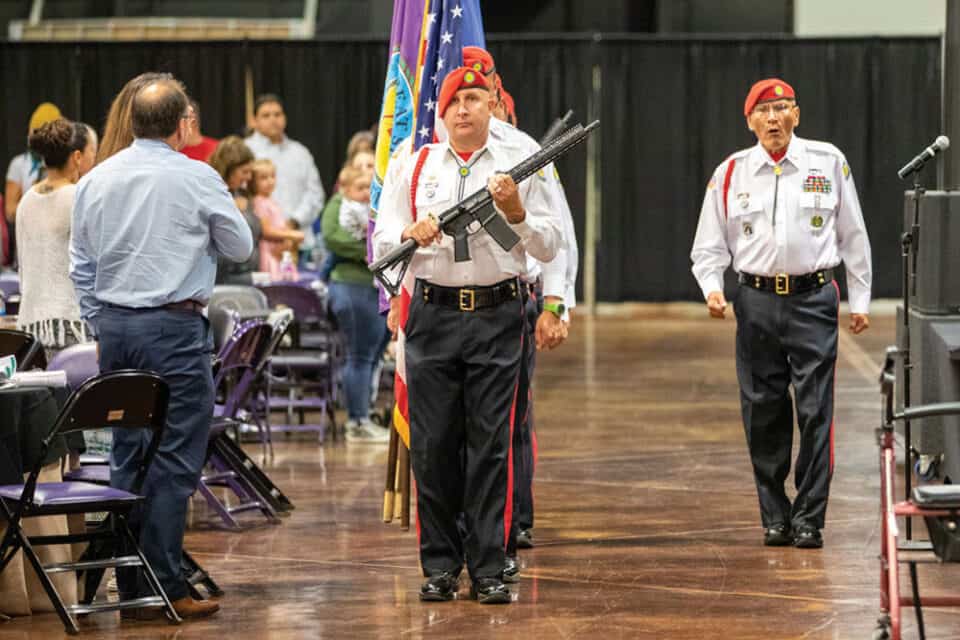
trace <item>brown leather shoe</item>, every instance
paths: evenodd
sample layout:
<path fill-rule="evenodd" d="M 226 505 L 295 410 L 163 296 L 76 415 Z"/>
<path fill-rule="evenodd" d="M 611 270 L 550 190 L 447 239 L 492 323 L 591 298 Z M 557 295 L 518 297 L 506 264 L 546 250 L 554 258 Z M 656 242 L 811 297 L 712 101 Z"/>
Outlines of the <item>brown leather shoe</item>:
<path fill-rule="evenodd" d="M 212 615 L 219 611 L 220 607 L 218 603 L 207 600 L 194 600 L 190 595 L 172 602 L 173 607 L 179 616 L 183 619 L 190 619 L 207 617 Z"/>
<path fill-rule="evenodd" d="M 203 600 L 194 600 L 189 596 L 171 602 L 172 606 L 182 620 L 209 617 L 219 611 L 219 603 Z M 161 607 L 148 607 L 150 608 L 128 609 L 121 610 L 121 619 L 148 621 L 162 619 L 165 615 L 165 610 Z"/>

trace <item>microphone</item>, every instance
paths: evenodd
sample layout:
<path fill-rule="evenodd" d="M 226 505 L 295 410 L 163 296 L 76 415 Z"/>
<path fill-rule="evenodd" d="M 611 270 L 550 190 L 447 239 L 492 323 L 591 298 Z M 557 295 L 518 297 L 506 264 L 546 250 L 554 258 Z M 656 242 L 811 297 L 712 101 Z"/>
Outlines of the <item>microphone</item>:
<path fill-rule="evenodd" d="M 898 171 L 898 178 L 903 179 L 912 173 L 919 171 L 930 159 L 934 158 L 937 153 L 946 149 L 950 146 L 949 138 L 943 135 L 939 135 L 933 143 Z"/>

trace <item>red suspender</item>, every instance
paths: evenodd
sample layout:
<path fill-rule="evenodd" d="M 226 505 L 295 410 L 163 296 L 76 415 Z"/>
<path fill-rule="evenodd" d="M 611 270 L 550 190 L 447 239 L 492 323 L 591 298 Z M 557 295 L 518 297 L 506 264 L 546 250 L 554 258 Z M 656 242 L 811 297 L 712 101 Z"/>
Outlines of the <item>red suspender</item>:
<path fill-rule="evenodd" d="M 726 170 L 722 190 L 723 204 L 725 219 L 726 220 L 728 216 L 728 196 L 733 170 L 736 163 L 736 159 L 731 159 Z"/>
<path fill-rule="evenodd" d="M 416 194 L 420 173 L 429 153 L 429 147 L 424 145 L 421 149 L 414 168 L 411 180 L 411 187 L 410 196 L 412 217 L 413 221 L 417 221 Z"/>

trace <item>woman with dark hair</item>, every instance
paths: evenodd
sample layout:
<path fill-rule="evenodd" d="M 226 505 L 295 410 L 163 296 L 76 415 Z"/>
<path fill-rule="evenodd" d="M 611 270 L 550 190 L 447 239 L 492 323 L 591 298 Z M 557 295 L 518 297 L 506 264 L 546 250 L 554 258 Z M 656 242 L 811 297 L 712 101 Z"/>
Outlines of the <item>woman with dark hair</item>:
<path fill-rule="evenodd" d="M 291 241 L 298 242 L 303 240 L 303 233 L 283 227 L 274 225 L 268 217 L 259 217 L 253 207 L 253 176 L 254 154 L 241 138 L 234 136 L 229 136 L 220 141 L 208 162 L 222 177 L 240 210 L 250 227 L 254 238 L 254 249 L 249 259 L 242 263 L 235 263 L 224 260 L 218 261 L 217 284 L 231 284 L 252 285 L 252 272 L 259 270 L 260 256 L 259 244 L 261 240 L 286 242 Z"/>
<path fill-rule="evenodd" d="M 32 132 L 28 141 L 29 149 L 43 160 L 45 177 L 25 193 L 18 205 L 16 217 L 17 244 L 20 248 L 20 272 L 21 302 L 16 327 L 36 336 L 44 346 L 48 360 L 58 351 L 70 345 L 90 340 L 80 314 L 73 285 L 69 277 L 71 221 L 76 184 L 82 173 L 91 169 L 96 152 L 96 141 L 85 124 L 73 122 L 60 118 L 42 126 Z"/>
<path fill-rule="evenodd" d="M 244 262 L 236 263 L 223 259 L 218 259 L 216 284 L 252 285 L 252 273 L 258 270 L 260 261 L 259 243 L 263 236 L 263 229 L 260 219 L 253 211 L 252 200 L 248 192 L 248 185 L 252 178 L 252 169 L 255 156 L 239 136 L 226 136 L 217 146 L 208 162 L 217 172 L 225 182 L 237 205 L 251 229 L 254 247 L 251 256 Z"/>

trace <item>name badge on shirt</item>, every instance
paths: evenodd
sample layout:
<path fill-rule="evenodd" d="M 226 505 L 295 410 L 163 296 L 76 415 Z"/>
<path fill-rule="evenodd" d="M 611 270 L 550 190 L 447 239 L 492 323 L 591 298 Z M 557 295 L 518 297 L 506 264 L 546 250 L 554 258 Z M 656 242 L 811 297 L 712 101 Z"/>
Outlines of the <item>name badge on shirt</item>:
<path fill-rule="evenodd" d="M 436 195 L 439 183 L 435 176 L 431 176 L 423 183 L 424 193 L 425 197 L 429 199 L 433 199 Z"/>

